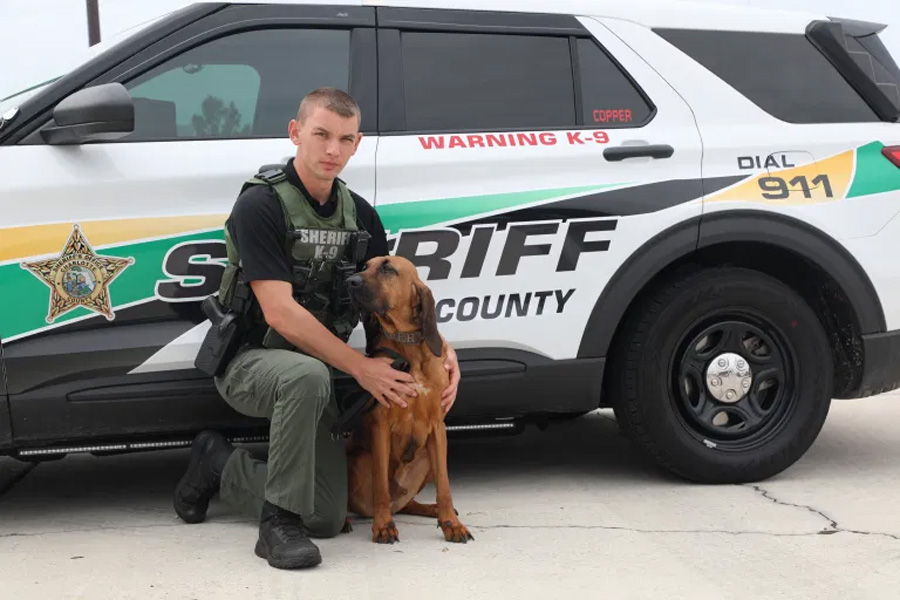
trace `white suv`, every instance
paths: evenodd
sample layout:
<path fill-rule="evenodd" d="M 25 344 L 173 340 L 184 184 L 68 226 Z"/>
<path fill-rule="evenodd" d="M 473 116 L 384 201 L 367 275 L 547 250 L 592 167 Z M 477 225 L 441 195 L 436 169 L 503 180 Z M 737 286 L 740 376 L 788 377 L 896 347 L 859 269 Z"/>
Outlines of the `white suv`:
<path fill-rule="evenodd" d="M 0 129 L 0 336 L 0 452 L 32 460 L 78 451 L 101 453 L 187 445 L 197 430 L 215 426 L 236 440 L 263 439 L 267 424 L 234 413 L 192 363 L 207 326 L 199 303 L 217 289 L 225 259 L 222 226 L 243 181 L 265 165 L 282 163 L 293 153 L 285 129 L 304 93 L 324 85 L 347 89 L 361 105 L 364 140 L 342 178 L 375 207 L 389 233 L 392 251 L 412 259 L 436 296 L 441 331 L 458 350 L 463 374 L 459 400 L 448 419 L 451 431 L 507 432 L 612 406 L 624 431 L 659 464 L 695 482 L 745 482 L 772 476 L 798 460 L 818 436 L 833 398 L 859 398 L 900 386 L 900 240 L 900 71 L 877 37 L 881 25 L 811 15 L 669 2 L 375 0 L 328 5 L 310 2 L 194 4 L 154 22 L 62 77 L 32 91 L 17 108 L 4 101 Z M 350 343 L 363 347 L 361 327 Z"/>

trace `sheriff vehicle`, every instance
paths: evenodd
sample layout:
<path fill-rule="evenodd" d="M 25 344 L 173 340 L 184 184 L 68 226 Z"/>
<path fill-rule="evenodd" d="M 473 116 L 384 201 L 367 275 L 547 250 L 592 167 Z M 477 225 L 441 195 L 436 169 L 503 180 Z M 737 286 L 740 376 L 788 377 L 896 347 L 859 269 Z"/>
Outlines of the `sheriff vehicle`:
<path fill-rule="evenodd" d="M 323 85 L 346 88 L 361 104 L 364 140 L 341 177 L 376 208 L 389 234 L 392 252 L 412 259 L 436 297 L 441 331 L 459 352 L 462 374 L 459 398 L 447 421 L 453 431 L 507 432 L 612 406 L 624 432 L 659 465 L 691 481 L 719 483 L 760 480 L 787 469 L 814 444 L 834 399 L 861 398 L 900 386 L 900 110 L 900 70 L 877 35 L 884 25 L 809 14 L 651 0 L 600 2 L 581 0 L 348 0 L 344 2 L 205 2 L 192 4 L 140 27 L 114 44 L 98 46 L 72 71 L 0 103 L 0 337 L 0 453 L 34 461 L 76 452 L 108 453 L 185 446 L 201 428 L 217 428 L 236 440 L 265 440 L 266 423 L 234 413 L 192 363 L 208 326 L 199 304 L 217 289 L 225 260 L 223 225 L 242 183 L 264 165 L 283 163 L 294 152 L 285 128 L 304 93 Z M 364 346 L 361 326 L 350 344 Z"/>

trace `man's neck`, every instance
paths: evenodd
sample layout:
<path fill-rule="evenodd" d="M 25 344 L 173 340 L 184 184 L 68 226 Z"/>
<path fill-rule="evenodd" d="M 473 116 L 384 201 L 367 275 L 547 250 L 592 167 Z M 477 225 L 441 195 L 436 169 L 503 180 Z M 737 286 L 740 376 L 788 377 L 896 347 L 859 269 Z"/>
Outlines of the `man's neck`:
<path fill-rule="evenodd" d="M 334 180 L 323 180 L 316 177 L 305 169 L 305 167 L 301 161 L 294 159 L 294 167 L 298 176 L 309 194 L 321 205 L 325 204 L 329 201 L 333 188 Z"/>

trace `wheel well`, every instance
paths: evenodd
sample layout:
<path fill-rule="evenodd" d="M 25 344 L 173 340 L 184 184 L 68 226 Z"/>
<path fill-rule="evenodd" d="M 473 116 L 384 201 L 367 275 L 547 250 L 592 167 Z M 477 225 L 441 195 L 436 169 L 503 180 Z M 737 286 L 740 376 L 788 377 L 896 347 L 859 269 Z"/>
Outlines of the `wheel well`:
<path fill-rule="evenodd" d="M 831 397 L 839 398 L 859 385 L 863 367 L 863 347 L 859 320 L 845 291 L 823 268 L 794 252 L 774 245 L 758 242 L 727 242 L 708 246 L 675 260 L 649 280 L 629 304 L 615 331 L 610 346 L 610 354 L 618 351 L 624 326 L 643 299 L 674 279 L 682 277 L 686 272 L 707 267 L 733 266 L 753 269 L 774 277 L 800 294 L 813 310 L 822 324 L 829 339 L 834 371 L 834 389 Z M 604 381 L 603 406 L 609 405 Z"/>

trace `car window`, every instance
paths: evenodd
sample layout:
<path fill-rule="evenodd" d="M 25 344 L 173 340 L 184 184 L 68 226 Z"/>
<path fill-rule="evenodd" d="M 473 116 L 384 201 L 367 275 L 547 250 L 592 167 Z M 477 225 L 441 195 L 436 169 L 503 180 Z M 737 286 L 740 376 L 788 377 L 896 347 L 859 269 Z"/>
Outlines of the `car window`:
<path fill-rule="evenodd" d="M 135 101 L 135 131 L 122 139 L 128 141 L 187 139 L 284 137 L 289 120 L 295 116 L 300 101 L 305 94 L 322 85 L 348 89 L 350 68 L 350 32 L 343 30 L 315 29 L 280 29 L 250 31 L 227 36 L 191 49 L 159 65 L 125 85 Z"/>
<path fill-rule="evenodd" d="M 513 128 L 573 127 L 576 123 L 575 103 L 571 56 L 568 38 L 521 35 L 421 32 L 403 32 L 401 36 L 401 48 L 406 124 L 407 131 L 493 130 Z"/>
<path fill-rule="evenodd" d="M 653 107 L 619 67 L 595 41 L 588 39 L 579 39 L 577 43 L 579 68 L 581 84 L 581 101 L 583 122 L 607 128 L 639 126 L 648 122 L 653 112 Z"/>
<path fill-rule="evenodd" d="M 679 30 L 660 29 L 656 32 L 711 71 L 762 109 L 775 117 L 790 123 L 834 123 L 879 121 L 876 113 L 804 35 L 762 32 Z"/>
<path fill-rule="evenodd" d="M 883 43 L 877 35 L 873 34 L 859 38 L 848 35 L 844 36 L 845 44 L 849 54 L 868 76 L 896 107 L 900 108 L 900 69 Z"/>

